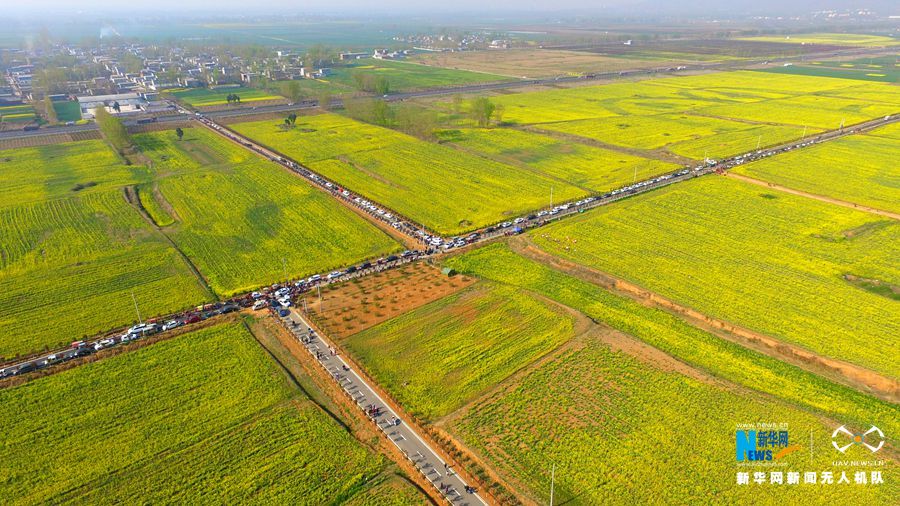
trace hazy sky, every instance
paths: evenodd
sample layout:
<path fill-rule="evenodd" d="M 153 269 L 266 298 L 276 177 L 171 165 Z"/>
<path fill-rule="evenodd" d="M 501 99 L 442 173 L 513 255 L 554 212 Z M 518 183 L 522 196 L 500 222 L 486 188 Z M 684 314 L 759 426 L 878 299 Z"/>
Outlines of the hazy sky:
<path fill-rule="evenodd" d="M 721 13 L 766 12 L 775 15 L 783 13 L 800 13 L 829 8 L 857 8 L 866 7 L 882 11 L 900 11 L 897 0 L 582 0 L 343 0 L 101 0 L 4 0 L 3 12 L 32 13 L 43 15 L 81 11 L 87 14 L 142 12 L 150 11 L 174 14 L 190 12 L 242 14 L 250 15 L 282 12 L 291 14 L 306 13 L 331 13 L 354 14 L 360 17 L 402 17 L 406 14 L 434 12 L 480 12 L 489 11 L 542 12 L 567 11 L 600 12 L 608 11 L 651 15 L 658 12 L 675 13 Z"/>

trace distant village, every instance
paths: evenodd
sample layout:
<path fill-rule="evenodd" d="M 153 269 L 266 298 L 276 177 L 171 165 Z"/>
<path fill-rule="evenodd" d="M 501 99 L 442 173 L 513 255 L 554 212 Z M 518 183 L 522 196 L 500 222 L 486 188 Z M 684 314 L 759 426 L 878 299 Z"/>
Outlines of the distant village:
<path fill-rule="evenodd" d="M 79 102 L 83 119 L 91 119 L 90 111 L 101 103 L 119 105 L 113 113 L 148 112 L 169 106 L 160 100 L 160 92 L 173 89 L 242 87 L 274 82 L 307 79 L 322 79 L 330 75 L 333 66 L 347 65 L 361 59 L 402 60 L 418 51 L 463 51 L 479 49 L 503 49 L 511 47 L 511 41 L 486 34 L 405 35 L 393 37 L 396 47 L 353 52 L 330 52 L 321 47 L 315 52 L 300 52 L 293 49 L 264 48 L 264 54 L 259 54 L 261 47 L 251 51 L 215 46 L 203 50 L 132 43 L 101 41 L 100 46 L 87 48 L 72 44 L 49 44 L 37 49 L 0 49 L 0 73 L 6 82 L 0 82 L 0 108 L 46 100 Z"/>

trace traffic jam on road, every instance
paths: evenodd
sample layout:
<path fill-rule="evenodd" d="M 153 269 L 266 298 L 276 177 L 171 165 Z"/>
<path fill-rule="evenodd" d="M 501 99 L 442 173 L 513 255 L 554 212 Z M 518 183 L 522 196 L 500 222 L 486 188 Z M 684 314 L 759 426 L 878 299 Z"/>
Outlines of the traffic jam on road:
<path fill-rule="evenodd" d="M 559 205 L 481 229 L 464 236 L 446 238 L 433 233 L 366 199 L 351 192 L 298 164 L 257 145 L 197 113 L 197 119 L 205 125 L 274 162 L 286 167 L 299 174 L 330 193 L 423 244 L 423 249 L 406 251 L 398 255 L 392 255 L 324 274 L 318 274 L 284 285 L 274 284 L 261 290 L 225 301 L 198 307 L 193 310 L 150 321 L 92 341 L 74 341 L 69 348 L 0 368 L 0 379 L 40 370 L 114 346 L 244 308 L 256 310 L 267 308 L 280 315 L 284 315 L 296 296 L 322 285 L 341 282 L 373 272 L 380 271 L 471 244 L 505 236 L 520 234 L 526 229 L 541 226 L 550 221 L 682 180 L 712 173 L 720 173 L 739 165 L 856 132 L 858 129 L 837 131 L 770 149 L 759 149 L 719 161 L 707 159 L 702 164 L 634 183 L 606 193 Z M 889 116 L 881 121 L 897 121 Z"/>
<path fill-rule="evenodd" d="M 154 335 L 244 309 L 257 310 L 268 309 L 284 317 L 298 296 L 325 285 L 347 281 L 356 277 L 397 267 L 413 261 L 424 255 L 424 251 L 408 250 L 401 253 L 375 259 L 325 274 L 316 274 L 310 277 L 282 284 L 273 284 L 254 292 L 234 297 L 225 301 L 207 304 L 182 312 L 150 320 L 91 340 L 76 340 L 67 348 L 4 366 L 0 370 L 0 379 L 22 375 L 51 367 L 113 347 L 129 343 Z"/>

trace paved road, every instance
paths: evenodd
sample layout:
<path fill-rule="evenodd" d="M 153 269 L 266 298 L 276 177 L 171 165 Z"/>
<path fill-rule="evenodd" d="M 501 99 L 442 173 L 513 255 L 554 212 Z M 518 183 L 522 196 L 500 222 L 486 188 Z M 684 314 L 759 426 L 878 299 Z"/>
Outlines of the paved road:
<path fill-rule="evenodd" d="M 476 493 L 467 492 L 467 483 L 450 467 L 446 467 L 446 463 L 428 443 L 378 395 L 372 386 L 347 362 L 338 354 L 332 354 L 333 344 L 311 328 L 308 322 L 297 312 L 292 310 L 287 316 L 281 318 L 282 323 L 341 387 L 345 393 L 378 427 L 399 449 L 447 501 L 455 505 L 486 505 L 485 501 Z"/>

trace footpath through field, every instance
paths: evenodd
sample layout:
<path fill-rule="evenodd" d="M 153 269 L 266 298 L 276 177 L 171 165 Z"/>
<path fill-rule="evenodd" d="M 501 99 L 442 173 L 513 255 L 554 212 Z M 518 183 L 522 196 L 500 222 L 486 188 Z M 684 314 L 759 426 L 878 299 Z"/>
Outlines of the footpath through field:
<path fill-rule="evenodd" d="M 783 192 L 829 203 L 840 206 L 867 212 L 873 214 L 888 217 L 896 220 L 900 220 L 900 214 L 855 203 L 791 188 L 774 183 L 731 172 L 729 170 L 725 175 L 747 183 L 774 189 Z"/>
<path fill-rule="evenodd" d="M 287 316 L 281 317 L 281 321 L 354 402 L 399 449 L 448 502 L 455 505 L 484 505 L 488 504 L 474 491 L 469 492 L 468 485 L 411 426 L 382 399 L 368 382 L 347 362 L 339 355 L 333 352 L 336 348 L 322 336 L 318 334 L 300 314 L 293 310 Z"/>

